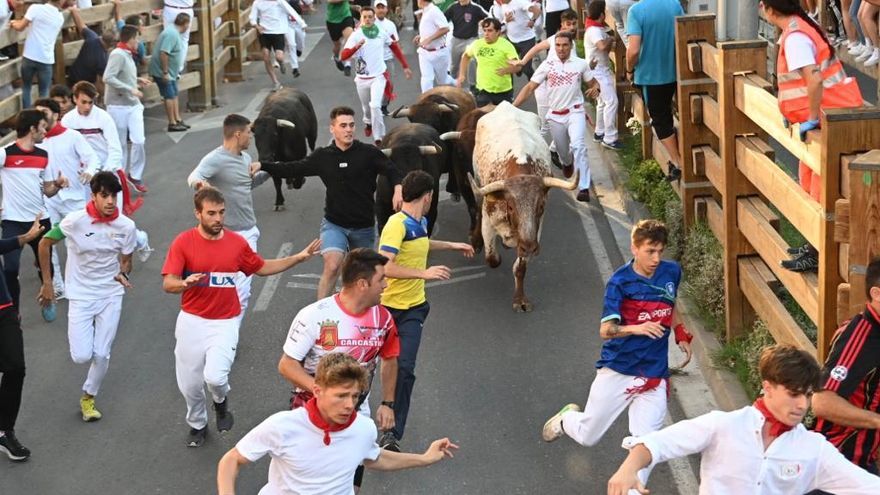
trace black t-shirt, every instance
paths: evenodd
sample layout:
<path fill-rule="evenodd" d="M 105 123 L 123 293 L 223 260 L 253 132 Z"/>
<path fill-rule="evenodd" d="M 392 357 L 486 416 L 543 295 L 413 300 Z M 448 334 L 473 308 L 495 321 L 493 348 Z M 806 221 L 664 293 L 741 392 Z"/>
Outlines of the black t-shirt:
<path fill-rule="evenodd" d="M 95 84 L 98 75 L 102 75 L 106 67 L 109 55 L 109 53 L 103 44 L 99 35 L 89 28 L 84 28 L 82 34 L 84 42 L 78 55 L 74 62 L 70 67 L 68 73 L 71 80 L 71 84 L 81 81 L 87 81 Z"/>
<path fill-rule="evenodd" d="M 488 16 L 487 12 L 477 4 L 471 3 L 464 6 L 457 2 L 448 7 L 445 12 L 446 19 L 453 23 L 453 37 L 461 39 L 469 39 L 478 37 L 478 30 L 480 21 Z"/>

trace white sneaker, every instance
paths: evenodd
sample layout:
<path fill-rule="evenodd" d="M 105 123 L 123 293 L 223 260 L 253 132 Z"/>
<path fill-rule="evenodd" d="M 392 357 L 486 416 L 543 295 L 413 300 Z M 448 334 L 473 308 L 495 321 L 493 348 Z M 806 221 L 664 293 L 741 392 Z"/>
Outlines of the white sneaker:
<path fill-rule="evenodd" d="M 847 49 L 848 54 L 855 56 L 861 55 L 861 54 L 865 48 L 866 47 L 862 44 L 858 42 L 852 44 L 848 50 Z"/>
<path fill-rule="evenodd" d="M 63 281 L 56 281 L 53 285 L 54 296 L 56 300 L 65 298 L 65 286 Z"/>
<path fill-rule="evenodd" d="M 873 49 L 871 48 L 866 47 L 860 55 L 855 58 L 855 61 L 862 63 L 863 63 L 870 58 L 873 54 Z"/>
<path fill-rule="evenodd" d="M 867 59 L 864 63 L 865 67 L 869 67 L 877 65 L 880 61 L 880 48 L 875 48 L 870 58 Z"/>
<path fill-rule="evenodd" d="M 542 437 L 545 442 L 553 442 L 565 434 L 565 433 L 562 427 L 562 417 L 565 412 L 579 412 L 581 409 L 577 404 L 569 403 L 553 416 L 544 424 L 542 432 Z"/>
<path fill-rule="evenodd" d="M 136 244 L 136 250 L 138 258 L 141 263 L 145 263 L 149 258 L 151 254 L 154 250 L 149 246 L 149 240 L 148 235 L 145 231 L 137 230 L 136 235 L 137 239 Z"/>

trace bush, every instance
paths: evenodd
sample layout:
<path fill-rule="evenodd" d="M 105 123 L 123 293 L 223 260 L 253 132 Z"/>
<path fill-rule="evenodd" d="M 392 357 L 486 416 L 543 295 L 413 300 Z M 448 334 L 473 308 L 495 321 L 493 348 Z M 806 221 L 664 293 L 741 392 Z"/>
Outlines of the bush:
<path fill-rule="evenodd" d="M 684 273 L 684 293 L 695 302 L 702 318 L 719 338 L 723 338 L 725 318 L 724 289 L 722 282 L 723 278 L 722 247 L 706 223 L 697 222 L 687 233 L 681 260 Z"/>
<path fill-rule="evenodd" d="M 733 372 L 743 385 L 747 394 L 751 399 L 755 399 L 759 394 L 761 387 L 761 380 L 758 368 L 758 363 L 762 350 L 766 347 L 774 344 L 775 342 L 766 325 L 763 321 L 757 320 L 748 334 L 734 341 L 724 344 L 713 357 L 713 362 L 716 367 L 727 369 Z"/>

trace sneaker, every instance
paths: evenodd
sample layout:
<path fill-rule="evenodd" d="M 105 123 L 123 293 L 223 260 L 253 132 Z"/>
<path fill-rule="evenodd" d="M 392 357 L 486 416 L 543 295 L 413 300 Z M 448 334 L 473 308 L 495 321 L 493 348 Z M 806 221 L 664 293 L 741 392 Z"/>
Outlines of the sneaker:
<path fill-rule="evenodd" d="M 682 173 L 680 169 L 670 161 L 668 163 L 668 169 L 669 171 L 665 178 L 669 182 L 675 182 L 680 180 Z"/>
<path fill-rule="evenodd" d="M 57 316 L 56 304 L 53 302 L 48 305 L 41 308 L 42 318 L 47 322 L 52 322 L 56 320 Z"/>
<path fill-rule="evenodd" d="M 856 58 L 855 56 L 855 61 L 862 63 L 869 59 L 873 54 L 873 48 L 865 47 L 865 48 Z"/>
<path fill-rule="evenodd" d="M 54 296 L 56 300 L 65 298 L 65 286 L 63 280 L 59 277 L 57 277 L 53 287 L 54 292 Z"/>
<path fill-rule="evenodd" d="M 136 191 L 143 194 L 148 192 L 149 190 L 148 188 L 142 180 L 135 179 L 128 175 L 128 181 Z"/>
<path fill-rule="evenodd" d="M 177 122 L 177 125 L 182 126 L 188 129 L 191 129 L 191 126 L 185 123 L 185 122 L 181 120 Z"/>
<path fill-rule="evenodd" d="M 880 48 L 875 48 L 872 53 L 872 54 L 864 63 L 864 67 L 870 67 L 880 64 Z"/>
<path fill-rule="evenodd" d="M 147 232 L 140 230 L 136 230 L 136 250 L 138 258 L 141 263 L 145 263 L 149 258 L 154 249 L 151 248 L 149 244 L 149 238 Z"/>
<path fill-rule="evenodd" d="M 571 165 L 564 165 L 562 168 L 563 174 L 565 178 L 571 178 L 574 172 L 574 167 L 572 163 Z"/>
<path fill-rule="evenodd" d="M 851 45 L 849 49 L 847 50 L 848 54 L 855 56 L 857 56 L 861 54 L 865 48 L 864 44 L 858 43 L 854 43 L 856 44 Z"/>
<path fill-rule="evenodd" d="M 786 269 L 795 272 L 817 272 L 818 266 L 818 253 L 812 250 L 811 250 L 794 259 L 788 260 L 784 260 L 781 262 L 781 266 Z"/>
<path fill-rule="evenodd" d="M 401 452 L 399 442 L 396 438 L 391 431 L 387 431 L 382 434 L 378 443 L 381 449 L 399 453 Z"/>
<path fill-rule="evenodd" d="M 552 164 L 561 170 L 563 167 L 560 160 L 557 152 L 551 150 L 550 155 Z"/>
<path fill-rule="evenodd" d="M 189 129 L 187 127 L 183 126 L 178 123 L 174 123 L 176 124 L 172 124 L 168 125 L 167 130 L 169 132 L 181 132 L 186 131 Z"/>
<path fill-rule="evenodd" d="M 10 57 L 4 54 L 0 53 L 0 61 L 4 61 L 9 60 Z"/>
<path fill-rule="evenodd" d="M 342 71 L 346 68 L 343 62 L 334 56 L 332 56 L 331 59 L 335 64 L 336 68 L 340 71 Z"/>
<path fill-rule="evenodd" d="M 382 140 L 378 140 L 378 139 L 374 141 L 374 144 L 376 147 L 381 149 L 382 147 Z"/>
<path fill-rule="evenodd" d="M 605 134 L 594 133 L 593 138 L 594 142 L 598 143 L 603 141 L 604 135 Z"/>
<path fill-rule="evenodd" d="M 276 82 L 271 90 L 271 92 L 276 92 L 281 89 L 282 89 L 282 84 L 279 82 Z"/>
<path fill-rule="evenodd" d="M 232 429 L 234 422 L 234 418 L 232 412 L 228 410 L 228 396 L 222 403 L 214 403 L 214 408 L 216 415 L 216 427 L 219 432 L 226 432 Z"/>
<path fill-rule="evenodd" d="M 383 116 L 387 116 L 391 114 L 390 113 L 388 109 L 388 105 L 387 104 L 381 106 L 381 109 Z"/>
<path fill-rule="evenodd" d="M 351 67 L 349 66 L 344 66 L 343 72 L 346 77 L 350 77 L 351 75 Z"/>
<path fill-rule="evenodd" d="M 450 193 L 450 200 L 455 203 L 457 203 L 461 201 L 461 194 L 457 192 L 453 192 L 455 193 Z"/>
<path fill-rule="evenodd" d="M 296 78 L 300 77 L 301 74 L 298 68 L 293 68 L 292 71 L 292 75 L 295 79 Z"/>
<path fill-rule="evenodd" d="M 31 456 L 31 451 L 22 445 L 15 436 L 14 430 L 7 430 L 4 432 L 0 432 L 0 452 L 5 453 L 13 462 L 22 462 L 27 460 Z"/>
<path fill-rule="evenodd" d="M 580 406 L 573 403 L 569 403 L 553 416 L 544 424 L 542 432 L 542 437 L 545 442 L 552 442 L 561 437 L 564 433 L 562 426 L 562 417 L 565 412 L 577 412 L 581 411 Z"/>
<path fill-rule="evenodd" d="M 813 248 L 808 243 L 798 247 L 791 247 L 787 248 L 787 253 L 793 256 L 800 256 L 808 252 Z"/>
<path fill-rule="evenodd" d="M 365 125 L 364 132 L 366 137 L 371 137 L 372 135 L 372 127 L 370 124 L 366 124 L 368 125 Z"/>
<path fill-rule="evenodd" d="M 273 63 L 273 68 L 278 69 L 280 69 L 280 65 L 277 60 L 274 60 Z"/>
<path fill-rule="evenodd" d="M 202 446 L 205 441 L 207 434 L 207 426 L 200 429 L 190 428 L 187 438 L 186 445 L 191 448 L 197 448 Z"/>
<path fill-rule="evenodd" d="M 616 140 L 616 141 L 610 143 L 603 141 L 601 143 L 603 147 L 616 151 L 621 151 L 624 147 L 622 142 L 620 140 Z"/>
<path fill-rule="evenodd" d="M 101 412 L 96 407 L 94 397 L 89 396 L 84 394 L 80 399 L 80 403 L 83 421 L 88 422 L 94 422 L 100 420 L 102 416 Z"/>
<path fill-rule="evenodd" d="M 590 193 L 589 189 L 583 189 L 578 192 L 578 193 L 576 197 L 577 200 L 581 202 L 590 202 Z"/>
<path fill-rule="evenodd" d="M 286 62 L 284 63 L 279 63 L 281 64 L 276 63 L 276 66 L 279 70 L 281 74 L 285 74 L 286 72 L 286 68 L 287 64 Z"/>

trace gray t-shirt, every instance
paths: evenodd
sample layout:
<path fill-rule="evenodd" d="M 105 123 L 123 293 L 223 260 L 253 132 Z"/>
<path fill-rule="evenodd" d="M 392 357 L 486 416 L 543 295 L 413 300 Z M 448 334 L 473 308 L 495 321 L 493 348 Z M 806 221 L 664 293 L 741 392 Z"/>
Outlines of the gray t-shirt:
<path fill-rule="evenodd" d="M 206 154 L 189 176 L 188 182 L 191 187 L 196 181 L 206 181 L 219 190 L 224 195 L 226 202 L 225 226 L 229 229 L 235 231 L 244 231 L 256 227 L 256 220 L 253 207 L 252 190 L 254 182 L 249 173 L 249 167 L 252 162 L 251 158 L 245 151 L 238 155 L 233 155 L 221 146 Z"/>

